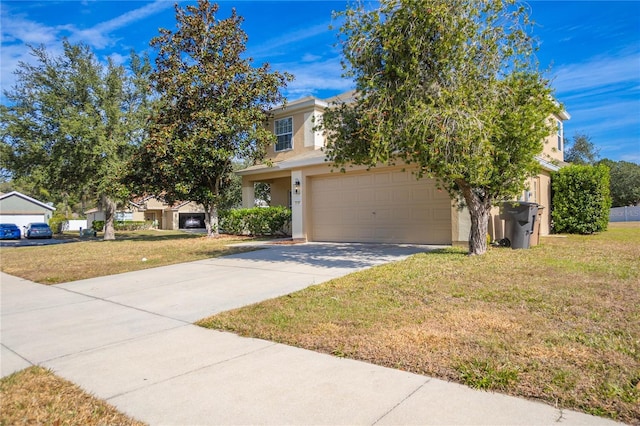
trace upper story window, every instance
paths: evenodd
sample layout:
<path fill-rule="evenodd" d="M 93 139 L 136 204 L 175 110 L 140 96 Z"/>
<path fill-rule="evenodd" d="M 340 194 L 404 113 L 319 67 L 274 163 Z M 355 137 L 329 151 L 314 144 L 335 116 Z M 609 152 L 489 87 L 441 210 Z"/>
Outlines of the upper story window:
<path fill-rule="evenodd" d="M 275 120 L 275 133 L 277 137 L 277 140 L 275 148 L 275 152 L 288 150 L 292 149 L 293 141 L 292 120 L 292 116 L 287 118 Z"/>
<path fill-rule="evenodd" d="M 557 145 L 558 151 L 562 151 L 563 149 L 563 125 L 562 121 L 558 120 L 557 121 Z"/>

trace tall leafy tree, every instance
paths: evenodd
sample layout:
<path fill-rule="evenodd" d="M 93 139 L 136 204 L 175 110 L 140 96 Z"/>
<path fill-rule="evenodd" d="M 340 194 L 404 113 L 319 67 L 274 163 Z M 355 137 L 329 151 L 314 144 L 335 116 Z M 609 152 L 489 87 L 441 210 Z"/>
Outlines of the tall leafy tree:
<path fill-rule="evenodd" d="M 599 150 L 591 140 L 590 136 L 584 133 L 576 133 L 573 138 L 571 143 L 565 142 L 565 147 L 564 160 L 570 163 L 582 165 L 593 165 L 597 162 L 599 155 Z"/>
<path fill-rule="evenodd" d="M 16 71 L 17 83 L 11 91 L 4 92 L 9 104 L 0 107 L 1 122 L 1 167 L 9 171 L 14 178 L 33 180 L 33 185 L 65 199 L 93 197 L 101 201 L 106 213 L 105 239 L 115 239 L 113 219 L 117 202 L 128 198 L 128 190 L 121 180 L 126 171 L 125 167 L 135 145 L 144 139 L 144 120 L 147 114 L 149 92 L 147 76 L 150 70 L 149 61 L 132 53 L 130 72 L 109 60 L 105 66 L 99 62 L 88 46 L 64 41 L 62 54 L 58 57 L 50 56 L 42 46 L 30 49 L 36 60 L 35 65 L 20 63 Z"/>
<path fill-rule="evenodd" d="M 417 175 L 435 177 L 451 196 L 467 205 L 471 216 L 470 254 L 485 253 L 489 213 L 494 202 L 512 197 L 523 190 L 526 177 L 536 173 L 539 165 L 534 157 L 543 150 L 543 139 L 554 130 L 550 117 L 559 108 L 551 96 L 551 90 L 533 61 L 535 48 L 526 9 L 506 0 L 381 0 L 377 9 L 367 10 L 360 3 L 339 14 L 345 19 L 340 32 L 346 75 L 355 79 L 357 96 L 353 102 L 339 104 L 325 114 L 321 125 L 326 131 L 328 156 L 336 165 L 361 164 L 373 167 L 380 164 L 409 163 L 417 166 Z"/>
<path fill-rule="evenodd" d="M 225 188 L 232 184 L 233 159 L 256 159 L 264 156 L 266 146 L 274 142 L 274 135 L 265 126 L 270 108 L 284 101 L 280 91 L 292 77 L 286 74 L 271 71 L 268 64 L 253 68 L 251 58 L 242 57 L 246 49 L 247 36 L 241 28 L 242 18 L 233 10 L 229 18 L 217 19 L 218 5 L 199 0 L 197 6 L 176 7 L 177 30 L 160 29 L 160 35 L 151 41 L 151 46 L 157 48 L 156 68 L 151 79 L 160 96 L 151 120 L 149 141 L 142 146 L 134 161 L 138 174 L 137 180 L 143 190 L 155 192 L 170 203 L 180 200 L 196 201 L 205 207 L 205 221 L 209 237 L 218 234 L 217 211 L 223 199 Z"/>
<path fill-rule="evenodd" d="M 640 205 L 640 164 L 626 161 L 613 161 L 608 159 L 604 159 L 597 164 L 602 164 L 608 167 L 610 171 L 610 191 L 613 207 L 621 207 L 635 205 Z"/>

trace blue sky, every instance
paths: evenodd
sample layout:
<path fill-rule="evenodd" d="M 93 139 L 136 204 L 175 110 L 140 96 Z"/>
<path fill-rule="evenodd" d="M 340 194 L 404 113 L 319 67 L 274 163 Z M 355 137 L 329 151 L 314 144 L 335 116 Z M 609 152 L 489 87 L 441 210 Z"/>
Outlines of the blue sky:
<path fill-rule="evenodd" d="M 572 117 L 565 125 L 565 135 L 571 139 L 576 133 L 587 133 L 599 149 L 601 157 L 640 163 L 640 1 L 582 1 L 535 0 L 527 2 L 537 26 L 534 33 L 542 44 L 537 55 L 542 69 L 548 69 L 558 98 Z M 13 73 L 19 61 L 31 61 L 26 45 L 44 45 L 51 54 L 59 54 L 63 37 L 88 44 L 101 59 L 111 56 L 118 62 L 126 61 L 130 50 L 149 51 L 148 41 L 158 34 L 158 28 L 175 29 L 174 0 L 139 1 L 90 0 L 76 1 L 24 1 L 1 0 L 0 5 L 0 20 L 2 35 L 0 82 L 3 91 L 14 83 Z M 344 10 L 346 1 L 237 1 L 220 1 L 220 18 L 226 18 L 233 6 L 245 19 L 243 29 L 249 34 L 248 53 L 257 63 L 269 62 L 275 69 L 292 73 L 297 78 L 289 86 L 286 93 L 290 101 L 309 95 L 325 98 L 352 89 L 352 82 L 341 78 L 340 53 L 334 45 L 337 35 L 328 27 L 332 22 L 332 11 Z M 180 1 L 181 6 L 194 2 Z"/>

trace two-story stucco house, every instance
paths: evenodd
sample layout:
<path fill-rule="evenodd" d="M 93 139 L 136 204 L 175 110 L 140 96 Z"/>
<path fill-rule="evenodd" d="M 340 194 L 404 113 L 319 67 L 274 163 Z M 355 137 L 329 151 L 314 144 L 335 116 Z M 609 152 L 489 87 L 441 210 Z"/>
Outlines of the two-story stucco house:
<path fill-rule="evenodd" d="M 368 170 L 364 167 L 351 167 L 344 173 L 333 171 L 322 150 L 325 142 L 323 134 L 314 130 L 314 123 L 334 99 L 321 100 L 313 97 L 307 97 L 273 110 L 273 120 L 269 123 L 277 137 L 277 143 L 268 149 L 266 162 L 237 172 L 242 176 L 243 207 L 254 206 L 254 185 L 259 182 L 269 183 L 271 190 L 271 204 L 289 206 L 292 210 L 292 239 L 306 241 L 447 244 L 464 243 L 468 241 L 470 225 L 469 213 L 456 207 L 446 191 L 438 190 L 433 179 L 417 180 L 410 167 L 379 167 Z M 550 136 L 539 159 L 545 171 L 530 181 L 531 188 L 526 195 L 527 200 L 535 201 L 546 207 L 550 206 L 550 172 L 558 168 L 552 163 L 563 159 L 561 126 L 558 135 Z M 541 228 L 542 235 L 549 232 L 548 207 Z M 346 101 L 353 94 L 347 93 L 338 97 Z M 568 115 L 557 117 L 560 124 Z"/>

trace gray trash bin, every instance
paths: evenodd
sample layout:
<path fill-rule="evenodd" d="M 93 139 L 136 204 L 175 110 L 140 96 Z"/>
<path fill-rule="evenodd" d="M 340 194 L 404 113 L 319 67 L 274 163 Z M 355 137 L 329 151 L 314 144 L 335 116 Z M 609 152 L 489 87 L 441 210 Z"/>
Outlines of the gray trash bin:
<path fill-rule="evenodd" d="M 529 202 L 503 202 L 500 207 L 500 217 L 505 220 L 505 238 L 509 241 L 510 245 L 513 249 L 518 249 L 523 248 L 527 250 L 530 246 L 531 237 L 534 231 L 538 208 L 538 204 Z"/>

